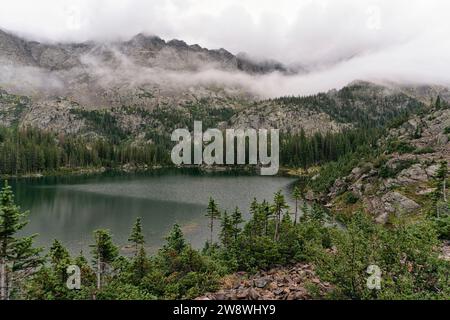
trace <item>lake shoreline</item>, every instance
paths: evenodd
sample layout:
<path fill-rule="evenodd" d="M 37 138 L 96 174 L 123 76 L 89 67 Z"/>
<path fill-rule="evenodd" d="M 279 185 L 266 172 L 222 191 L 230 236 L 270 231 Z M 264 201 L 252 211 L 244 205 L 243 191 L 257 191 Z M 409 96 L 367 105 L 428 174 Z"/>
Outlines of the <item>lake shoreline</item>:
<path fill-rule="evenodd" d="M 180 170 L 180 172 L 193 172 L 205 174 L 234 174 L 256 176 L 260 175 L 255 166 L 243 166 L 239 167 L 231 166 L 199 166 L 195 165 L 183 166 L 163 165 L 147 166 L 126 165 L 113 168 L 101 167 L 59 168 L 59 170 L 43 172 L 31 173 L 14 175 L 8 174 L 0 174 L 0 180 L 21 179 L 56 177 L 89 176 L 110 173 L 126 174 L 149 173 L 155 173 L 162 172 L 166 170 Z M 294 177 L 298 178 L 309 174 L 302 169 L 281 166 L 277 174 L 272 176 L 285 177 Z"/>
<path fill-rule="evenodd" d="M 196 248 L 202 248 L 209 235 L 208 220 L 204 217 L 210 197 L 214 198 L 221 209 L 231 212 L 237 207 L 243 212 L 245 217 L 249 217 L 249 209 L 253 198 L 270 201 L 278 190 L 283 190 L 284 195 L 289 195 L 295 179 L 286 177 L 235 174 L 222 172 L 206 173 L 184 168 L 172 170 L 157 169 L 140 173 L 111 173 L 105 172 L 100 174 L 45 177 L 11 180 L 10 184 L 22 209 L 30 212 L 29 223 L 23 234 L 38 234 L 37 243 L 44 247 L 49 247 L 54 239 L 60 239 L 72 252 L 87 251 L 92 240 L 92 231 L 98 229 L 110 229 L 118 244 L 126 245 L 130 230 L 137 217 L 141 217 L 148 241 L 152 247 L 159 248 L 175 222 L 180 225 L 187 239 Z"/>

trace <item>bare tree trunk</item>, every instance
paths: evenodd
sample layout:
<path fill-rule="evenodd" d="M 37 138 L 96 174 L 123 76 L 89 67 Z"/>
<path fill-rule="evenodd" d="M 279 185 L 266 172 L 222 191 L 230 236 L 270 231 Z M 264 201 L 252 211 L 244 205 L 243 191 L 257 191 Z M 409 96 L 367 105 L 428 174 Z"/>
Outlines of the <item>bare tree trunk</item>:
<path fill-rule="evenodd" d="M 298 208 L 298 201 L 296 198 L 295 203 L 295 211 L 294 222 L 294 226 L 295 226 L 297 222 Z"/>
<path fill-rule="evenodd" d="M 10 298 L 11 288 L 12 290 L 13 284 L 13 280 L 12 278 L 13 274 L 11 273 L 7 273 L 6 276 L 7 283 L 6 294 L 6 300 L 9 300 Z"/>
<path fill-rule="evenodd" d="M 98 254 L 97 263 L 97 289 L 100 290 L 101 288 L 101 258 L 99 253 L 96 254 Z"/>
<path fill-rule="evenodd" d="M 444 202 L 447 202 L 446 193 L 446 180 L 444 177 L 443 186 L 443 196 Z"/>
<path fill-rule="evenodd" d="M 212 246 L 213 242 L 213 217 L 211 217 L 210 226 L 210 243 Z"/>
<path fill-rule="evenodd" d="M 278 241 L 279 226 L 280 224 L 280 213 L 277 213 L 276 220 L 275 230 L 274 239 L 276 241 Z"/>
<path fill-rule="evenodd" d="M 6 263 L 5 258 L 2 257 L 0 260 L 0 300 L 6 300 Z"/>

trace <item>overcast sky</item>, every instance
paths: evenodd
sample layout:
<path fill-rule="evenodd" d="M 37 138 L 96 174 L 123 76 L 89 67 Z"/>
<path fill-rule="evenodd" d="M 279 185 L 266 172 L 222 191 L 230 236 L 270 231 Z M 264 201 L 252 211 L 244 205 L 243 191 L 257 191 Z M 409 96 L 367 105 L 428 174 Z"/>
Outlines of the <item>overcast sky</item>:
<path fill-rule="evenodd" d="M 246 52 L 252 56 L 273 58 L 286 63 L 295 63 L 327 69 L 333 77 L 340 77 L 344 71 L 345 80 L 355 77 L 376 76 L 396 77 L 404 79 L 443 82 L 450 83 L 450 1 L 443 0 L 246 0 L 19 0 L 0 0 L 0 27 L 30 37 L 55 41 L 70 41 L 126 39 L 140 32 L 158 35 L 165 39 L 177 38 L 211 48 L 225 48 L 233 53 Z"/>

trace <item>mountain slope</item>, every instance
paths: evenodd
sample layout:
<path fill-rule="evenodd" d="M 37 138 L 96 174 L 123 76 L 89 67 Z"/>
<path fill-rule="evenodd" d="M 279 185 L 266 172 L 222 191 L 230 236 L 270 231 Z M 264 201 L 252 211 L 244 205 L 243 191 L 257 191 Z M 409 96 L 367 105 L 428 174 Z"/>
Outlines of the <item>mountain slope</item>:
<path fill-rule="evenodd" d="M 340 177 L 318 197 L 334 212 L 348 217 L 360 208 L 375 217 L 378 222 L 387 223 L 400 214 L 412 215 L 433 213 L 437 210 L 449 213 L 448 204 L 435 199 L 445 198 L 439 185 L 439 172 L 442 166 L 449 168 L 450 160 L 450 108 L 446 105 L 439 108 L 433 107 L 425 109 L 420 113 L 412 116 L 404 123 L 388 131 L 387 135 L 380 139 L 377 147 L 379 151 L 371 155 L 356 155 L 355 159 L 346 161 L 355 164 L 349 173 Z M 314 177 L 314 181 L 318 181 L 326 174 L 324 170 Z"/>

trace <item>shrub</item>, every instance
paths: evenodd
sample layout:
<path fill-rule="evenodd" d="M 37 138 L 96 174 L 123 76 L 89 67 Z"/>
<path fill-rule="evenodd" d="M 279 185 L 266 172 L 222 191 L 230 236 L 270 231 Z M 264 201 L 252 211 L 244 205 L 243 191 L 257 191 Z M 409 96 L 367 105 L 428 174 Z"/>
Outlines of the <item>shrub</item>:
<path fill-rule="evenodd" d="M 415 149 L 415 147 L 405 141 L 395 140 L 393 140 L 388 143 L 387 148 L 388 153 L 398 152 L 398 153 L 402 154 L 406 153 L 410 153 L 414 151 Z"/>
<path fill-rule="evenodd" d="M 343 199 L 345 203 L 350 205 L 351 204 L 355 204 L 359 199 L 359 197 L 358 197 L 351 192 L 348 192 L 343 195 Z"/>
<path fill-rule="evenodd" d="M 415 150 L 414 153 L 415 154 L 421 154 L 434 153 L 435 151 L 432 147 L 428 146 L 426 147 L 420 148 Z"/>

